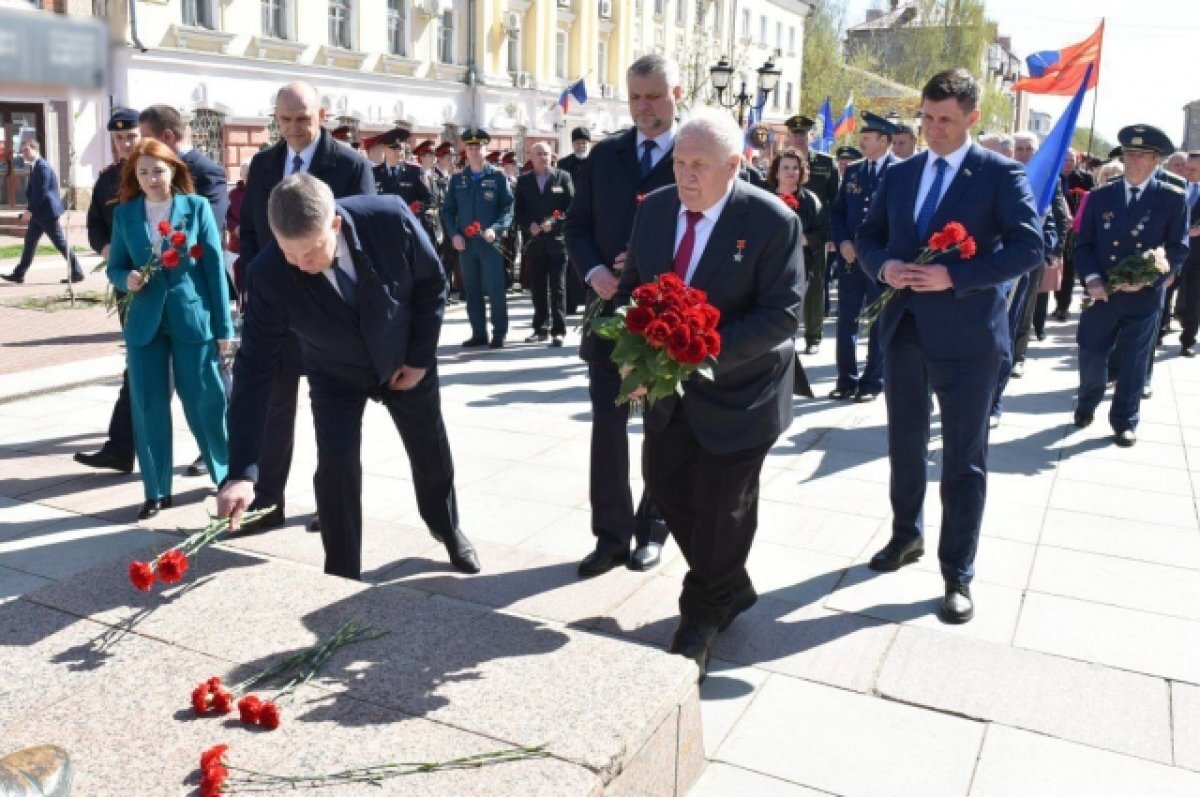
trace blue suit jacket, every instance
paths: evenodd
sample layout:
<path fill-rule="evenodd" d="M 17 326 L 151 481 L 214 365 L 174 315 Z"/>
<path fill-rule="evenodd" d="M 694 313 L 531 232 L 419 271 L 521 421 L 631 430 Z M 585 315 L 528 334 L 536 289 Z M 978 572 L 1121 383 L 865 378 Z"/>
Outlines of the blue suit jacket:
<path fill-rule="evenodd" d="M 889 167 L 900 162 L 890 151 L 885 158 L 883 166 L 876 178 L 875 186 L 870 185 L 869 171 L 871 162 L 865 159 L 859 161 L 847 167 L 831 210 L 830 215 L 834 243 L 839 245 L 844 242 L 853 242 L 858 228 L 866 216 L 874 191 L 882 177 Z"/>
<path fill-rule="evenodd" d="M 791 424 L 794 357 L 793 337 L 798 327 L 805 286 L 800 225 L 796 214 L 775 196 L 737 178 L 727 202 L 708 239 L 690 284 L 707 292 L 709 302 L 722 311 L 718 331 L 723 341 L 712 382 L 695 376 L 687 382 L 683 398 L 673 396 L 657 401 L 645 415 L 646 428 L 657 431 L 665 427 L 677 402 L 681 401 L 691 428 L 704 449 L 720 455 L 771 443 Z M 672 270 L 680 202 L 675 187 L 666 187 L 647 195 L 634 221 L 626 262 L 615 304 L 627 305 L 634 288 Z"/>
<path fill-rule="evenodd" d="M 35 221 L 51 223 L 63 214 L 64 210 L 60 194 L 57 176 L 45 158 L 39 156 L 31 169 L 26 188 L 26 195 L 29 211 Z"/>
<path fill-rule="evenodd" d="M 197 149 L 193 148 L 180 157 L 185 164 L 192 178 L 196 194 L 204 197 L 209 201 L 218 229 L 224 231 L 229 204 L 227 178 L 225 170 Z"/>
<path fill-rule="evenodd" d="M 1163 247 L 1173 274 L 1177 275 L 1188 255 L 1188 214 L 1184 194 L 1173 185 L 1151 178 L 1145 192 L 1131 210 L 1125 207 L 1125 184 L 1123 179 L 1097 188 L 1091 192 L 1083 212 L 1075 250 L 1075 269 L 1082 283 L 1093 274 L 1107 280 L 1107 271 L 1128 255 Z M 1118 293 L 1109 298 L 1114 308 L 1135 315 L 1157 312 L 1161 308 L 1166 280 L 1165 276 L 1156 282 L 1154 289 Z"/>
<path fill-rule="evenodd" d="M 192 345 L 215 339 L 231 339 L 233 334 L 221 239 L 207 199 L 194 194 L 175 194 L 170 219 L 173 228 L 182 223 L 187 239 L 179 267 L 156 271 L 141 290 L 131 295 L 123 329 L 126 342 L 131 347 L 145 346 L 154 338 L 165 316 L 171 338 Z M 108 278 L 117 289 L 125 291 L 129 273 L 148 264 L 153 254 L 143 195 L 118 206 L 115 211 L 107 272 Z M 196 243 L 205 249 L 199 261 L 194 261 L 185 251 Z"/>
<path fill-rule="evenodd" d="M 943 291 L 919 293 L 904 289 L 884 308 L 877 326 L 885 350 L 904 312 L 913 313 L 924 352 L 936 359 L 970 359 L 996 356 L 1011 347 L 1004 284 L 1039 266 L 1043 258 L 1042 226 L 1021 164 L 973 144 L 939 204 L 929 230 L 936 231 L 952 220 L 962 223 L 977 245 L 977 256 L 964 262 L 956 253 L 934 261 L 947 266 L 954 288 Z M 856 239 L 860 266 L 876 282 L 885 263 L 893 259 L 912 263 L 927 243 L 918 238 L 914 216 L 922 173 L 929 151 L 891 166 L 884 175 Z"/>
<path fill-rule="evenodd" d="M 230 478 L 256 480 L 268 402 L 281 350 L 292 332 L 299 338 L 308 378 L 369 395 L 380 389 L 403 364 L 433 370 L 444 308 L 446 282 L 441 264 L 425 231 L 400 197 L 391 195 L 339 199 L 337 211 L 357 275 L 357 309 L 346 303 L 323 274 L 306 274 L 288 263 L 274 241 L 250 264 L 255 276 L 250 285 L 241 346 L 234 367 L 234 386 L 229 409 L 230 451 Z"/>

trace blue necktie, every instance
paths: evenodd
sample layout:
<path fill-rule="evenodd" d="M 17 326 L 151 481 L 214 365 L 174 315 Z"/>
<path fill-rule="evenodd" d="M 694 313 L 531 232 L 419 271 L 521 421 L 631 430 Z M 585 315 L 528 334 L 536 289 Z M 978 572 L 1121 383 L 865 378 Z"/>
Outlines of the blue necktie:
<path fill-rule="evenodd" d="M 302 157 L 297 154 L 292 161 L 292 174 L 296 174 L 303 171 L 304 161 Z"/>
<path fill-rule="evenodd" d="M 643 150 L 640 160 L 640 166 L 641 176 L 644 177 L 649 174 L 653 167 L 652 152 L 657 145 L 654 140 L 647 140 L 642 144 Z"/>
<path fill-rule="evenodd" d="M 948 162 L 943 158 L 939 157 L 934 163 L 937 172 L 930 188 L 919 210 L 916 224 L 918 236 L 923 242 L 926 238 L 938 204 L 941 197 L 943 182 Z"/>
<path fill-rule="evenodd" d="M 871 162 L 869 169 L 868 184 L 868 192 L 873 193 L 876 186 L 878 177 L 877 166 L 876 162 Z"/>
<path fill-rule="evenodd" d="M 344 300 L 351 306 L 356 306 L 356 284 L 354 280 L 345 270 L 341 268 L 336 258 L 332 265 L 339 290 Z"/>

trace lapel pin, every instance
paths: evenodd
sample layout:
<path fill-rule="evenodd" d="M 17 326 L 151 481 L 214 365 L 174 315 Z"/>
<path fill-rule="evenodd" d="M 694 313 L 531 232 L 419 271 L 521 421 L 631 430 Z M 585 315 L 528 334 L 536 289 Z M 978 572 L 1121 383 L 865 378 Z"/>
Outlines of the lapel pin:
<path fill-rule="evenodd" d="M 743 259 L 743 251 L 746 246 L 746 240 L 739 239 L 736 243 L 736 248 L 737 250 L 733 258 L 735 262 L 741 262 Z"/>

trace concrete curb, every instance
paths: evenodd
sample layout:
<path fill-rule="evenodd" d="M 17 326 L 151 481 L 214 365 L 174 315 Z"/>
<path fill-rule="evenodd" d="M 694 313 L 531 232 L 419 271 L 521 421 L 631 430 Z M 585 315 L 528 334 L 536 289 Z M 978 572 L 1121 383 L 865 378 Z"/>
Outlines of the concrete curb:
<path fill-rule="evenodd" d="M 4 375 L 0 380 L 0 405 L 33 396 L 58 392 L 120 377 L 125 367 L 125 358 L 122 354 L 85 360 L 33 370 Z"/>

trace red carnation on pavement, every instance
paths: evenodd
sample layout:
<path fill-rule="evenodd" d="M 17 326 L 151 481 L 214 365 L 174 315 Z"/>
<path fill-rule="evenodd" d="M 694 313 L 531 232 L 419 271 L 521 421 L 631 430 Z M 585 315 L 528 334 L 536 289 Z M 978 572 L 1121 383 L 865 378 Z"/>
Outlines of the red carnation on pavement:
<path fill-rule="evenodd" d="M 203 257 L 204 249 L 200 244 L 196 244 L 189 248 L 188 253 L 193 260 L 199 260 Z"/>
<path fill-rule="evenodd" d="M 151 565 L 145 562 L 135 560 L 129 564 L 129 576 L 132 583 L 138 591 L 149 592 L 156 579 L 155 573 Z"/>
<path fill-rule="evenodd" d="M 637 306 L 630 309 L 626 315 L 626 325 L 630 332 L 638 334 L 644 333 L 647 325 L 655 319 L 655 315 L 650 308 Z"/>
<path fill-rule="evenodd" d="M 161 256 L 163 267 L 169 269 L 177 267 L 180 263 L 180 257 L 178 251 L 174 249 L 167 249 Z"/>
<path fill-rule="evenodd" d="M 975 256 L 977 252 L 976 244 L 973 238 L 967 236 L 959 245 L 959 252 L 961 260 L 968 260 Z"/>
<path fill-rule="evenodd" d="M 164 553 L 159 559 L 157 567 L 157 575 L 165 584 L 173 584 L 181 581 L 189 566 L 188 559 L 184 553 L 175 548 Z"/>
<path fill-rule="evenodd" d="M 168 221 L 164 220 L 157 223 L 157 230 L 161 236 L 168 236 L 172 231 L 171 225 Z"/>
<path fill-rule="evenodd" d="M 281 720 L 281 716 L 278 707 L 274 702 L 266 701 L 261 706 L 259 716 L 259 724 L 268 730 L 273 730 L 279 727 Z"/>
<path fill-rule="evenodd" d="M 225 753 L 229 748 L 229 744 L 219 744 L 201 753 L 200 768 L 203 770 L 207 769 L 212 765 L 223 765 Z"/>
<path fill-rule="evenodd" d="M 234 697 L 232 693 L 226 690 L 222 689 L 213 693 L 212 700 L 212 708 L 217 714 L 224 715 L 231 713 L 234 706 Z"/>
<path fill-rule="evenodd" d="M 197 715 L 202 716 L 207 715 L 209 710 L 209 701 L 211 694 L 208 684 L 205 682 L 196 687 L 191 694 L 191 702 L 193 709 Z"/>
<path fill-rule="evenodd" d="M 247 724 L 257 724 L 259 720 L 262 706 L 262 701 L 256 696 L 252 695 L 248 695 L 238 700 L 237 705 L 241 721 Z"/>
<path fill-rule="evenodd" d="M 181 247 L 187 242 L 187 236 L 183 231 L 179 230 L 172 233 L 169 239 L 171 244 L 176 247 Z"/>

